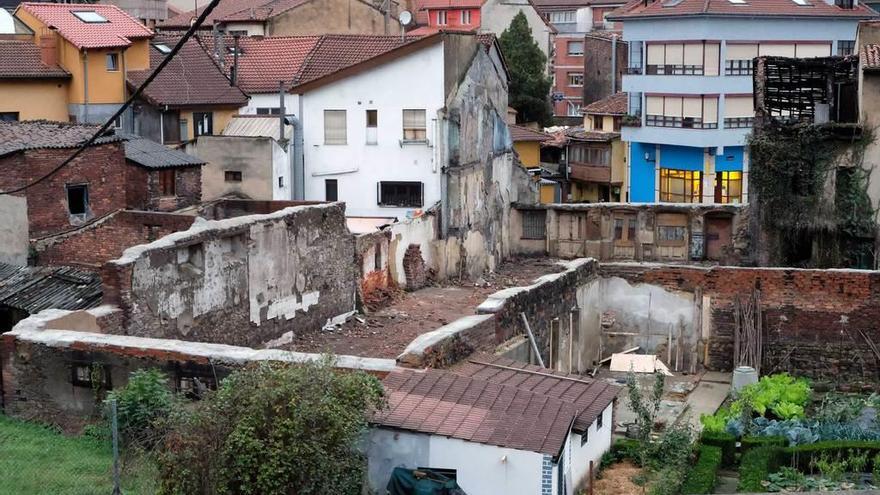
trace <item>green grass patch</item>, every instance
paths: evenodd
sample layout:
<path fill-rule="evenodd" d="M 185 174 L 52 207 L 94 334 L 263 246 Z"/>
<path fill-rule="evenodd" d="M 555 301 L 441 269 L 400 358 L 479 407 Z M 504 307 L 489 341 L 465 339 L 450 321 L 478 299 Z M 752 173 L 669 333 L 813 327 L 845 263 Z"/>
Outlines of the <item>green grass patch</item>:
<path fill-rule="evenodd" d="M 691 470 L 687 474 L 687 476 L 682 486 L 681 493 L 686 495 L 695 494 L 707 494 L 712 493 L 715 485 L 717 472 L 722 463 L 722 449 L 716 446 L 702 445 L 700 448 L 698 460 Z"/>
<path fill-rule="evenodd" d="M 0 491 L 22 495 L 50 494 L 57 495 L 106 495 L 112 492 L 112 449 L 110 443 L 87 437 L 67 437 L 48 427 L 0 416 Z M 155 468 L 145 460 L 134 460 L 126 463 L 123 473 L 123 494 L 155 494 Z"/>

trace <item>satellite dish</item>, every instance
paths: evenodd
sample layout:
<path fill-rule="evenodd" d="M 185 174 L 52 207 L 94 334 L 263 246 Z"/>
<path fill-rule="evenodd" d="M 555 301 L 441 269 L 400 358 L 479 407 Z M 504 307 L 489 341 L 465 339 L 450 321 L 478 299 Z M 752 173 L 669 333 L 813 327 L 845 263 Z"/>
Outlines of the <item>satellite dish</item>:
<path fill-rule="evenodd" d="M 400 24 L 405 26 L 410 24 L 412 21 L 412 16 L 411 12 L 405 10 L 399 13 L 399 20 Z"/>

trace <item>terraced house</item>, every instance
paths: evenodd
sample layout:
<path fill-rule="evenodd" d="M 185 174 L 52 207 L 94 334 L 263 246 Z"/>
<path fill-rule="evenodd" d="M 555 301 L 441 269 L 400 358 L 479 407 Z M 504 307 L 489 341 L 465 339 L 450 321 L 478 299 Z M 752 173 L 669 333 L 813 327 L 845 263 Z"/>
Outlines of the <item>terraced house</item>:
<path fill-rule="evenodd" d="M 629 93 L 629 118 L 622 130 L 622 140 L 629 143 L 628 155 L 630 200 L 635 202 L 748 203 L 747 179 L 750 163 L 744 145 L 753 123 L 752 61 L 756 56 L 771 55 L 805 58 L 852 54 L 858 21 L 876 17 L 877 13 L 858 0 L 641 0 L 631 2 L 607 19 L 623 23 L 623 35 L 629 46 L 629 67 L 623 82 L 623 90 Z"/>

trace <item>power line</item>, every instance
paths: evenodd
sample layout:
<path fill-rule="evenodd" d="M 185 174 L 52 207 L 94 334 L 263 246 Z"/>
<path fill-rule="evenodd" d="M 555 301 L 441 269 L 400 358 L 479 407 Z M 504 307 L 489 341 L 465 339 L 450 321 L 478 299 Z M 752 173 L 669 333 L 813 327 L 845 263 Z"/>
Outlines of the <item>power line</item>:
<path fill-rule="evenodd" d="M 48 173 L 29 183 L 14 189 L 6 191 L 0 191 L 0 195 L 7 195 L 23 191 L 38 184 L 54 175 L 70 163 L 86 149 L 94 144 L 141 94 L 145 89 L 177 54 L 183 46 L 195 33 L 215 7 L 219 4 L 220 0 L 211 0 L 211 1 L 174 47 L 159 64 L 156 68 L 119 109 L 84 143 L 78 146 L 73 154 Z"/>

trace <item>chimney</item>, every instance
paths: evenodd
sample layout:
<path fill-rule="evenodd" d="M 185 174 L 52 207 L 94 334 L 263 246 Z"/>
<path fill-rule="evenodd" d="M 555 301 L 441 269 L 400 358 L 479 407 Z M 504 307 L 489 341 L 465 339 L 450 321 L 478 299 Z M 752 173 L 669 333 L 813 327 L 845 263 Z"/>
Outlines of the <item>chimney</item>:
<path fill-rule="evenodd" d="M 58 62 L 56 39 L 54 33 L 44 34 L 40 36 L 39 43 L 41 55 L 41 63 L 50 67 L 57 66 Z"/>

